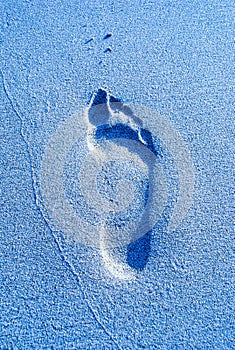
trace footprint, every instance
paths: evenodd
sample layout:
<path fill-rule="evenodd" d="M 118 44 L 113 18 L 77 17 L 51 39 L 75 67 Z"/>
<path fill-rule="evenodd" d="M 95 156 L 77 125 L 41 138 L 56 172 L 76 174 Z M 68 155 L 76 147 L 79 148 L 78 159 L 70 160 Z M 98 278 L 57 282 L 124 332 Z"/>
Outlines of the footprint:
<path fill-rule="evenodd" d="M 175 229 L 186 213 L 192 201 L 194 178 L 194 171 L 189 152 L 183 141 L 170 122 L 159 116 L 154 117 L 154 112 L 140 106 L 129 106 L 111 95 L 103 89 L 99 89 L 92 97 L 88 106 L 81 115 L 71 117 L 65 123 L 61 124 L 50 142 L 42 159 L 41 180 L 41 191 L 49 216 L 49 220 L 55 228 L 61 230 L 68 238 L 100 249 L 106 268 L 110 265 L 110 271 L 118 271 L 109 264 L 117 265 L 118 261 L 111 250 L 118 247 L 126 247 L 126 252 L 122 258 L 121 268 L 129 272 L 131 268 L 137 270 L 145 266 L 148 259 L 146 252 L 150 252 L 151 230 L 162 218 L 163 213 L 168 204 L 168 220 L 166 224 L 170 230 Z M 178 180 L 178 198 L 168 202 L 174 191 L 169 190 L 169 166 L 164 154 L 161 144 L 169 151 L 176 165 Z M 69 164 L 69 155 L 76 144 L 78 148 L 76 159 Z M 66 163 L 71 167 L 73 162 L 76 166 L 73 172 L 69 171 L 64 177 Z M 139 256 L 138 239 L 141 247 L 145 241 L 143 252 L 144 259 Z M 66 182 L 68 187 L 72 184 L 76 191 L 70 190 L 70 197 L 66 191 Z M 134 261 L 134 250 L 142 262 L 142 265 Z M 76 184 L 71 174 L 78 172 Z M 77 208 L 72 204 L 76 198 Z M 146 240 L 141 239 L 144 235 Z"/>
<path fill-rule="evenodd" d="M 133 140 L 140 145 L 146 147 L 156 156 L 161 156 L 161 148 L 155 149 L 151 133 L 143 129 L 143 125 L 141 119 L 134 115 L 131 109 L 120 100 L 107 93 L 104 89 L 99 89 L 92 97 L 86 112 L 87 131 L 87 144 L 88 148 L 98 163 L 108 162 L 113 156 L 114 151 L 119 153 L 120 146 L 129 147 L 123 141 L 119 144 L 119 148 L 112 149 L 112 156 L 110 152 L 110 144 L 108 150 L 106 142 L 104 145 L 103 140 L 109 140 L 115 143 L 116 140 L 125 139 Z M 135 245 L 135 250 L 133 245 L 127 247 L 127 251 L 125 255 L 126 262 L 118 263 L 108 242 L 110 238 L 109 226 L 110 224 L 108 217 L 113 210 L 121 210 L 117 207 L 115 208 L 107 202 L 106 206 L 103 210 L 107 212 L 107 218 L 105 217 L 100 230 L 100 248 L 103 260 L 106 267 L 114 276 L 123 279 L 132 279 L 135 275 L 133 267 L 143 268 L 148 259 L 147 250 L 149 253 L 151 232 L 147 232 L 145 236 L 145 240 L 138 240 Z M 127 198 L 130 203 L 130 197 L 134 201 L 127 182 L 119 192 L 119 201 L 122 211 L 128 205 Z M 146 172 L 148 177 L 152 177 L 152 168 L 156 160 L 149 154 L 145 153 L 140 148 L 139 152 L 142 153 L 142 161 L 146 163 L 146 158 L 151 161 L 147 162 Z M 149 191 L 144 191 L 145 205 L 148 201 Z M 85 182 L 82 186 L 90 188 L 95 187 Z M 141 251 L 137 246 L 142 246 L 145 241 L 145 249 Z M 87 198 L 90 205 L 94 204 L 91 199 Z M 129 153 L 129 161 L 135 161 L 131 157 Z M 138 250 L 138 254 L 134 257 L 134 252 Z M 127 254 L 132 252 L 130 260 L 130 254 L 128 259 Z M 146 215 L 143 220 L 149 220 Z M 138 150 L 136 146 L 133 153 Z M 118 230 L 114 233 L 120 235 Z M 123 245 L 121 239 L 119 245 Z M 95 177 L 92 183 L 95 184 Z M 127 151 L 126 152 L 126 158 L 128 158 Z M 109 207 L 110 212 L 106 209 Z M 99 202 L 96 206 L 100 206 Z M 141 260 L 141 264 L 137 263 Z"/>

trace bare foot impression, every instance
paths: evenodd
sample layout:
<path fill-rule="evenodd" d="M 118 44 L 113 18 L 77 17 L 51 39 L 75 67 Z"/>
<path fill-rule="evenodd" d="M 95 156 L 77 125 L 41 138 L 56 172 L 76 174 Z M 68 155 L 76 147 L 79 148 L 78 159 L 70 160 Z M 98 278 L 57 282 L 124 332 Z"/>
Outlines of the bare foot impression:
<path fill-rule="evenodd" d="M 169 231 L 174 231 L 185 216 L 193 201 L 194 177 L 194 169 L 189 150 L 186 144 L 169 119 L 164 118 L 148 108 L 138 105 L 128 105 L 113 96 L 103 89 L 99 89 L 92 97 L 87 107 L 78 115 L 72 116 L 59 126 L 55 133 L 51 138 L 45 151 L 42 161 L 40 182 L 42 197 L 52 229 L 61 231 L 70 240 L 99 249 L 102 261 L 107 271 L 115 278 L 125 280 L 133 280 L 136 276 L 135 265 L 128 263 L 127 254 L 128 246 L 146 236 L 162 218 L 165 208 L 170 207 L 166 228 Z M 169 177 L 162 161 L 165 150 L 169 153 L 175 167 L 177 175 L 177 192 L 173 201 L 169 204 L 169 199 L 171 190 Z M 73 153 L 75 147 L 77 151 Z"/>

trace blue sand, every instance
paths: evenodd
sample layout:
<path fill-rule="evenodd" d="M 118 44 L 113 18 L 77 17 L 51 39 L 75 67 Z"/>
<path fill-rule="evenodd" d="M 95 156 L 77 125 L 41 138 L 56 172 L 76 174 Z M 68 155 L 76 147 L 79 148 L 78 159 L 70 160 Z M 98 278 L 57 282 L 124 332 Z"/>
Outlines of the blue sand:
<path fill-rule="evenodd" d="M 219 1 L 153 1 L 145 0 L 121 1 L 34 0 L 3 0 L 0 9 L 1 64 L 0 115 L 0 310 L 0 349 L 38 350 L 45 349 L 90 349 L 229 350 L 235 349 L 235 271 L 233 183 L 234 123 L 233 94 L 233 30 L 234 4 L 231 0 Z M 153 230 L 137 241 L 130 244 L 125 256 L 128 265 L 146 278 L 134 291 L 130 285 L 124 288 L 120 282 L 115 281 L 104 287 L 104 280 L 90 278 L 88 273 L 90 265 L 96 271 L 95 261 L 89 261 L 89 249 L 78 244 L 74 249 L 74 261 L 70 248 L 66 249 L 63 239 L 60 246 L 40 210 L 40 187 L 39 178 L 41 159 L 48 141 L 60 124 L 70 116 L 86 107 L 91 95 L 102 87 L 125 103 L 138 103 L 152 108 L 171 120 L 190 148 L 196 172 L 195 199 L 192 209 L 175 232 L 166 233 L 167 213 Z M 159 155 L 164 151 L 153 137 L 152 142 Z M 109 130 L 109 137 L 118 135 L 118 129 Z M 97 133 L 97 137 L 104 137 L 102 127 Z M 103 40 L 107 33 L 112 33 L 111 37 Z M 108 45 L 113 51 L 105 53 Z M 131 133 L 124 127 L 123 133 Z"/>

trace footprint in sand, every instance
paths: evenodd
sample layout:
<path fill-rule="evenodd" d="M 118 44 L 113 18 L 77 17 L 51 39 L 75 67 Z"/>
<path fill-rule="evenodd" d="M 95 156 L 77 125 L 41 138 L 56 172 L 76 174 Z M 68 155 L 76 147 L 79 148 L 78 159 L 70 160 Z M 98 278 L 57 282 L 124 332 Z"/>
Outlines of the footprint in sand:
<path fill-rule="evenodd" d="M 44 205 L 47 211 L 48 219 L 54 229 L 62 231 L 67 238 L 100 249 L 101 254 L 105 267 L 114 277 L 122 279 L 134 279 L 136 270 L 126 262 L 126 255 L 117 254 L 117 248 L 126 247 L 133 242 L 137 241 L 147 234 L 161 218 L 168 201 L 169 193 L 169 180 L 165 173 L 164 167 L 161 161 L 162 153 L 161 147 L 156 145 L 156 138 L 169 153 L 175 164 L 178 181 L 178 190 L 168 222 L 168 230 L 172 231 L 178 226 L 186 214 L 193 200 L 194 175 L 194 168 L 187 146 L 171 122 L 145 107 L 137 105 L 126 105 L 103 89 L 99 89 L 97 93 L 94 93 L 89 104 L 80 115 L 70 117 L 60 126 L 52 137 L 46 149 L 42 161 L 40 184 Z M 68 156 L 76 144 L 78 150 L 76 185 L 70 177 L 70 172 L 64 182 L 64 170 Z M 73 182 L 76 193 L 71 189 L 69 199 L 66 191 L 66 180 L 69 187 Z M 75 196 L 77 205 L 73 203 Z"/>

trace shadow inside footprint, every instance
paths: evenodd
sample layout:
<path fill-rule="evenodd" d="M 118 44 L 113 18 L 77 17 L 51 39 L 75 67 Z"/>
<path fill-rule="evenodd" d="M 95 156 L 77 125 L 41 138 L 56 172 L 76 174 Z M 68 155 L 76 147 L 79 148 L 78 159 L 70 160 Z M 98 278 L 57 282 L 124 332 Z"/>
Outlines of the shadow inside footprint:
<path fill-rule="evenodd" d="M 137 240 L 129 244 L 127 250 L 127 255 L 126 259 L 127 263 L 130 267 L 135 269 L 138 270 L 142 270 L 146 265 L 148 261 L 151 249 L 151 238 L 152 234 L 150 230 L 143 236 Z"/>

